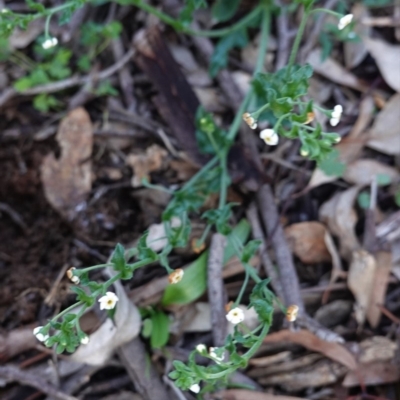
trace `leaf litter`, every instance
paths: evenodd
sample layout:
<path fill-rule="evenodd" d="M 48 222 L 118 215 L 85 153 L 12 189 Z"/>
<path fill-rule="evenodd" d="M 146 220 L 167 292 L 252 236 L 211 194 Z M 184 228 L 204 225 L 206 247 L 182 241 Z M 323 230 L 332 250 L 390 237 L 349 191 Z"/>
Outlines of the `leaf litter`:
<path fill-rule="evenodd" d="M 301 176 L 301 168 L 312 172 L 303 203 L 290 199 L 281 209 L 285 232 L 290 241 L 303 288 L 317 294 L 307 307 L 321 325 L 339 309 L 337 323 L 329 327 L 346 337 L 346 345 L 324 341 L 312 333 L 293 326 L 286 330 L 277 322 L 261 349 L 244 372 L 265 390 L 232 389 L 213 393 L 210 398 L 232 400 L 292 400 L 308 398 L 308 394 L 318 395 L 318 390 L 327 390 L 327 395 L 318 398 L 336 399 L 333 388 L 342 386 L 342 390 L 358 387 L 362 383 L 372 386 L 375 394 L 385 396 L 389 384 L 399 381 L 398 342 L 394 333 L 397 325 L 383 312 L 389 307 L 395 314 L 397 309 L 390 297 L 395 298 L 400 275 L 400 246 L 395 227 L 387 233 L 383 224 L 376 226 L 376 251 L 370 252 L 362 247 L 365 214 L 357 204 L 359 193 L 375 179 L 380 180 L 377 199 L 386 221 L 400 205 L 393 200 L 399 184 L 398 156 L 400 152 L 399 111 L 399 45 L 385 32 L 364 24 L 362 19 L 377 12 L 357 3 L 352 10 L 356 17 L 356 31 L 362 40 L 343 42 L 344 54 L 336 49 L 324 60 L 317 44 L 307 58 L 316 71 L 313 78 L 321 104 L 344 102 L 345 113 L 338 129 L 343 139 L 336 147 L 339 160 L 346 168 L 335 177 L 320 169 L 293 158 L 289 150 L 277 156 L 286 156 L 292 167 L 290 174 L 283 164 L 265 166 L 274 177 L 273 184 L 300 189 L 305 181 Z M 142 134 L 131 139 L 127 126 L 119 123 L 104 125 L 125 135 L 123 146 L 114 146 L 93 134 L 107 119 L 107 103 L 99 100 L 99 106 L 84 101 L 84 108 L 73 109 L 60 124 L 54 141 L 50 134 L 44 140 L 50 148 L 35 171 L 44 188 L 31 191 L 38 197 L 41 189 L 47 202 L 68 224 L 83 212 L 92 237 L 85 236 L 85 250 L 75 245 L 67 262 L 88 262 L 99 256 L 108 257 L 107 242 L 136 240 L 139 232 L 150 227 L 151 239 L 162 248 L 165 231 L 160 223 L 161 206 L 147 207 L 146 199 L 137 203 L 143 177 L 154 183 L 171 186 L 191 178 L 201 159 L 191 141 L 185 149 L 186 130 L 181 121 L 174 121 L 174 105 L 150 100 L 155 90 L 145 87 L 156 78 L 150 72 L 149 77 L 137 76 L 137 96 L 145 118 L 157 118 L 161 126 L 178 131 L 181 149 L 187 150 L 191 164 L 173 158 L 159 141 Z M 107 373 L 107 361 L 119 346 L 136 338 L 141 328 L 137 306 L 154 307 L 183 323 L 191 308 L 199 308 L 199 316 L 172 335 L 166 351 L 179 347 L 183 353 L 190 348 L 184 344 L 205 339 L 211 328 L 207 313 L 211 306 L 204 294 L 205 255 L 192 260 L 193 254 L 182 253 L 175 256 L 177 265 L 182 266 L 192 262 L 193 276 L 187 275 L 199 286 L 192 292 L 168 293 L 166 277 L 153 265 L 140 274 L 134 287 L 117 287 L 121 308 L 114 321 L 97 319 L 97 326 L 88 315 L 90 342 L 71 357 L 76 361 L 94 364 Z M 223 121 L 227 118 L 230 102 L 221 98 L 219 85 L 207 75 L 201 58 L 194 47 L 176 37 L 167 37 L 168 45 L 197 97 Z M 245 63 L 254 64 L 253 49 L 259 39 L 255 38 L 229 61 L 233 79 L 245 92 L 250 80 Z M 10 106 L 2 123 L 6 129 L 16 129 L 5 121 L 27 122 L 37 126 L 47 118 L 34 119 L 31 112 L 24 115 Z M 223 276 L 231 298 L 238 293 L 244 271 L 236 266 Z M 19 169 L 6 166 L 7 174 L 14 173 L 19 177 L 11 182 L 13 189 L 30 183 L 22 180 L 24 161 L 16 150 L 15 163 Z M 273 68 L 274 57 L 280 49 L 280 36 L 271 42 L 265 62 L 268 68 Z M 103 202 L 99 212 L 88 204 L 94 188 L 105 187 L 100 198 Z M 33 29 L 17 46 L 24 49 L 39 31 Z M 369 68 L 374 71 L 374 77 L 386 84 L 372 83 L 363 73 Z M 152 361 L 162 370 L 161 355 L 154 351 Z M 7 338 L 16 338 L 19 331 L 10 325 Z M 18 354 L 18 348 L 0 354 L 6 359 Z M 27 341 L 19 350 L 23 354 L 33 346 Z M 323 290 L 330 290 L 329 302 L 324 305 Z M 7 260 L 7 248 L 0 250 L 0 260 Z M 172 92 L 158 81 L 157 91 Z M 6 143 L 7 150 L 19 147 L 18 142 Z M 41 261 L 47 265 L 60 263 L 54 258 Z M 261 271 L 260 257 L 251 262 Z M 115 201 L 121 190 L 124 201 Z M 342 278 L 344 286 L 333 285 Z M 99 172 L 118 171 L 112 175 Z M 25 326 L 22 319 L 16 326 Z M 41 250 L 43 240 L 36 245 Z M 268 251 L 274 262 L 274 253 Z"/>

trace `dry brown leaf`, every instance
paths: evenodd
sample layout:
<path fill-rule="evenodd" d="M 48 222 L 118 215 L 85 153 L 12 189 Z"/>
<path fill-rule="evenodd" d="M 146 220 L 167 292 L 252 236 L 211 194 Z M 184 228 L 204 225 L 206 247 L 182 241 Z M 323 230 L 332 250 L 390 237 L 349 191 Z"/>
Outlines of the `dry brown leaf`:
<path fill-rule="evenodd" d="M 11 35 L 8 42 L 11 49 L 23 49 L 33 42 L 44 30 L 44 18 L 39 18 L 41 19 L 34 20 L 25 28 L 27 29 L 16 28 Z"/>
<path fill-rule="evenodd" d="M 306 330 L 293 331 L 287 330 L 282 330 L 280 331 L 269 335 L 264 339 L 264 343 L 289 342 L 301 345 L 311 350 L 318 352 L 335 361 L 345 366 L 351 370 L 355 370 L 357 367 L 357 363 L 353 355 L 343 346 L 335 342 L 328 342 L 321 339 L 312 333 Z"/>
<path fill-rule="evenodd" d="M 331 58 L 327 58 L 326 60 L 322 61 L 322 53 L 321 49 L 314 49 L 309 55 L 307 61 L 313 68 L 314 71 L 331 81 L 339 84 L 345 86 L 361 91 L 363 91 L 367 89 L 366 85 L 359 81 L 353 74 L 348 71 L 342 66 Z"/>
<path fill-rule="evenodd" d="M 227 108 L 222 103 L 220 97 L 220 92 L 216 88 L 204 87 L 194 87 L 194 91 L 204 109 L 210 112 L 219 113 L 224 112 Z"/>
<path fill-rule="evenodd" d="M 367 55 L 368 51 L 365 45 L 362 41 L 358 40 L 359 41 L 344 41 L 344 56 L 345 64 L 347 69 L 351 69 L 359 65 L 365 57 Z M 371 27 L 364 24 L 360 22 L 362 18 L 369 17 L 369 12 L 367 8 L 361 3 L 357 3 L 352 7 L 351 12 L 353 15 L 356 22 L 354 29 L 353 29 L 356 34 L 361 37 L 369 37 L 370 35 Z"/>
<path fill-rule="evenodd" d="M 357 222 L 357 215 L 353 208 L 353 204 L 358 194 L 359 188 L 357 187 L 353 187 L 343 192 L 337 193 L 328 201 L 323 204 L 320 209 L 320 220 L 328 226 L 328 228 L 332 234 L 338 237 L 340 245 L 340 253 L 345 259 L 349 260 L 354 250 L 360 249 L 360 245 L 354 231 L 355 226 Z"/>
<path fill-rule="evenodd" d="M 231 389 L 228 390 L 217 392 L 213 394 L 213 399 L 218 400 L 305 400 L 307 399 L 297 397 L 276 395 L 258 392 L 242 389 Z"/>
<path fill-rule="evenodd" d="M 84 203 L 87 196 L 91 189 L 91 164 L 90 157 L 92 152 L 93 140 L 93 128 L 88 113 L 82 108 L 77 108 L 69 113 L 61 123 L 56 138 L 61 149 L 61 155 L 59 159 L 55 158 L 54 154 L 50 154 L 45 157 L 41 169 L 41 177 L 45 195 L 50 204 L 63 216 L 69 220 L 72 220 Z"/>
<path fill-rule="evenodd" d="M 332 362 L 329 360 L 323 360 L 305 369 L 272 375 L 267 377 L 261 378 L 257 381 L 262 385 L 267 386 L 274 385 L 278 385 L 282 387 L 287 391 L 294 392 L 315 387 L 319 387 L 336 383 L 340 378 L 346 374 L 347 368 L 337 363 Z"/>
<path fill-rule="evenodd" d="M 380 39 L 362 38 L 367 48 L 371 55 L 375 60 L 383 77 L 388 85 L 397 92 L 400 92 L 400 45 L 391 45 Z"/>
<path fill-rule="evenodd" d="M 376 264 L 374 257 L 369 253 L 364 250 L 358 250 L 353 253 L 353 257 L 349 268 L 348 277 L 348 285 L 356 300 L 355 309 L 355 315 L 357 322 L 361 325 L 363 324 L 370 304 L 375 276 Z"/>
<path fill-rule="evenodd" d="M 326 230 L 324 225 L 315 221 L 304 222 L 293 224 L 285 228 L 285 234 L 291 248 L 295 255 L 304 263 L 311 264 L 331 261 L 331 256 L 327 248 L 324 238 Z"/>
<path fill-rule="evenodd" d="M 385 300 L 386 292 L 390 275 L 392 268 L 392 256 L 390 252 L 385 252 L 381 251 L 383 252 L 379 252 L 375 255 L 376 263 L 376 267 L 375 274 L 373 280 L 373 287 L 371 293 L 370 303 L 367 312 L 367 318 L 372 327 L 377 327 L 380 321 L 381 315 L 381 309 L 377 306 L 384 304 Z"/>
<path fill-rule="evenodd" d="M 273 355 L 255 358 L 250 359 L 249 361 L 249 365 L 255 367 L 265 367 L 274 364 L 290 360 L 291 358 L 291 352 L 289 351 L 284 351 Z"/>
<path fill-rule="evenodd" d="M 400 92 L 391 97 L 389 101 L 385 105 L 382 111 L 378 114 L 370 131 L 370 138 L 367 145 L 372 148 L 383 153 L 392 155 L 400 154 Z"/>
<path fill-rule="evenodd" d="M 342 384 L 345 387 L 350 387 L 359 386 L 361 381 L 366 385 L 381 385 L 394 382 L 399 382 L 400 378 L 400 371 L 398 367 L 391 362 L 387 361 L 388 362 L 378 362 L 364 365 L 360 365 L 359 369 L 356 374 L 354 371 L 349 371 L 346 375 L 344 380 Z"/>
<path fill-rule="evenodd" d="M 350 132 L 335 148 L 339 153 L 338 157 L 341 162 L 347 165 L 357 159 L 369 137 L 366 133 L 366 129 L 372 120 L 374 107 L 374 99 L 370 96 L 365 97 L 360 104 L 359 115 Z M 320 169 L 316 167 L 307 187 L 310 189 L 318 186 L 322 184 L 332 182 L 339 178 L 336 176 L 328 176 Z"/>
<path fill-rule="evenodd" d="M 394 358 L 398 347 L 397 343 L 384 336 L 376 336 L 363 340 L 360 344 L 360 351 L 359 362 L 365 364 L 373 362 L 382 361 L 392 361 Z"/>
<path fill-rule="evenodd" d="M 157 145 L 153 145 L 146 149 L 146 154 L 131 154 L 127 157 L 126 162 L 134 171 L 134 174 L 131 181 L 133 187 L 138 187 L 142 185 L 142 179 L 145 178 L 149 180 L 149 175 L 151 172 L 159 170 L 163 165 L 165 159 L 168 154 L 166 150 Z"/>
<path fill-rule="evenodd" d="M 378 177 L 381 176 L 387 178 L 392 182 L 399 179 L 400 175 L 398 171 L 394 168 L 384 164 L 372 159 L 360 159 L 348 165 L 344 173 L 343 177 L 347 182 L 361 186 L 370 185 L 374 177 Z"/>
<path fill-rule="evenodd" d="M 108 317 L 97 330 L 91 334 L 89 343 L 85 345 L 81 345 L 75 353 L 68 358 L 72 361 L 94 365 L 103 365 L 112 355 L 115 350 L 122 345 L 129 342 L 139 334 L 141 326 L 141 318 L 138 309 L 130 300 L 126 294 L 124 288 L 121 283 L 118 281 L 114 283 L 115 292 L 118 297 L 118 302 L 113 320 Z M 108 270 L 110 277 L 116 273 L 112 270 Z"/>

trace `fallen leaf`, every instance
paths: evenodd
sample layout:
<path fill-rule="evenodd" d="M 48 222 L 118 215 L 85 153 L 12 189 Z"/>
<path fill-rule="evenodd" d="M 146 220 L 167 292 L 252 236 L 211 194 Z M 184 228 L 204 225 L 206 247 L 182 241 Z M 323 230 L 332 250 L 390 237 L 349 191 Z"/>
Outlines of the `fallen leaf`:
<path fill-rule="evenodd" d="M 358 250 L 353 253 L 353 257 L 349 267 L 348 278 L 348 285 L 356 300 L 355 309 L 355 315 L 357 322 L 361 325 L 364 323 L 371 299 L 374 281 L 376 266 L 375 258 L 369 253 L 364 250 Z"/>
<path fill-rule="evenodd" d="M 354 231 L 357 220 L 357 215 L 353 208 L 353 205 L 359 191 L 359 187 L 353 187 L 343 192 L 339 192 L 321 206 L 319 215 L 319 219 L 328 226 L 330 232 L 334 235 L 338 237 L 340 245 L 340 254 L 347 260 L 351 259 L 353 251 L 359 249 L 360 245 Z"/>
<path fill-rule="evenodd" d="M 347 69 L 351 69 L 359 65 L 363 60 L 368 53 L 368 51 L 365 45 L 361 39 L 356 41 L 345 41 L 343 45 L 344 47 L 344 58 L 345 64 Z M 352 7 L 351 12 L 353 15 L 356 22 L 353 31 L 356 34 L 361 37 L 369 37 L 370 35 L 371 27 L 367 25 L 361 23 L 361 18 L 369 17 L 369 13 L 368 8 L 361 3 L 357 3 Z"/>
<path fill-rule="evenodd" d="M 213 398 L 216 400 L 305 400 L 307 399 L 297 397 L 276 395 L 258 392 L 242 389 L 231 389 L 214 393 Z"/>
<path fill-rule="evenodd" d="M 360 351 L 359 362 L 366 364 L 373 362 L 380 361 L 391 361 L 394 359 L 396 352 L 398 348 L 398 344 L 386 337 L 382 336 L 376 336 L 363 340 L 360 344 Z"/>
<path fill-rule="evenodd" d="M 31 21 L 28 26 L 24 30 L 18 27 L 14 30 L 9 39 L 9 45 L 11 49 L 23 49 L 33 42 L 43 31 L 45 22 L 43 18 Z"/>
<path fill-rule="evenodd" d="M 400 92 L 391 97 L 389 101 L 385 105 L 382 111 L 378 114 L 370 131 L 370 138 L 367 144 L 369 147 L 386 154 L 393 155 L 400 154 Z"/>
<path fill-rule="evenodd" d="M 332 362 L 328 360 L 323 360 L 303 370 L 277 374 L 261 378 L 257 381 L 263 386 L 278 385 L 287 391 L 296 392 L 314 387 L 319 387 L 336 383 L 338 380 L 346 374 L 347 368 L 337 363 Z"/>
<path fill-rule="evenodd" d="M 386 252 L 380 251 L 375 256 L 376 262 L 376 266 L 371 293 L 370 303 L 367 312 L 367 318 L 372 327 L 376 328 L 379 324 L 381 316 L 381 309 L 377 306 L 384 304 L 385 300 L 386 292 L 392 268 L 392 256 L 390 252 Z"/>
<path fill-rule="evenodd" d="M 353 308 L 353 301 L 343 300 L 334 300 L 326 304 L 321 306 L 314 315 L 314 319 L 320 323 L 324 326 L 329 328 L 333 328 L 342 323 L 349 317 Z"/>
<path fill-rule="evenodd" d="M 348 71 L 341 65 L 331 58 L 327 58 L 326 60 L 322 61 L 322 53 L 321 49 L 315 49 L 308 55 L 307 61 L 312 67 L 315 72 L 323 76 L 329 80 L 338 84 L 352 88 L 361 91 L 365 91 L 367 88 L 367 86 L 357 79 L 355 75 L 354 75 Z"/>
<path fill-rule="evenodd" d="M 131 154 L 126 158 L 126 162 L 134 171 L 131 181 L 133 187 L 138 187 L 142 186 L 142 179 L 150 180 L 149 178 L 149 174 L 160 169 L 163 165 L 166 158 L 168 154 L 166 150 L 155 144 L 147 148 L 145 154 Z"/>
<path fill-rule="evenodd" d="M 351 370 L 355 370 L 357 367 L 357 363 L 353 355 L 343 346 L 335 342 L 328 342 L 321 339 L 312 333 L 306 330 L 293 331 L 287 330 L 282 330 L 280 331 L 269 335 L 264 339 L 264 343 L 290 342 L 298 344 L 310 350 L 316 351 L 337 362 L 345 366 Z"/>
<path fill-rule="evenodd" d="M 378 362 L 375 363 L 360 365 L 359 369 L 356 374 L 354 371 L 349 371 L 346 375 L 344 380 L 342 384 L 345 387 L 350 387 L 359 386 L 361 381 L 366 385 L 383 385 L 383 384 L 399 382 L 400 378 L 400 371 L 397 366 L 390 362 Z"/>
<path fill-rule="evenodd" d="M 283 362 L 288 361 L 291 359 L 291 352 L 289 351 L 284 351 L 273 355 L 261 357 L 253 358 L 252 357 L 249 361 L 249 365 L 255 367 L 266 367 L 274 364 Z"/>
<path fill-rule="evenodd" d="M 91 189 L 91 164 L 90 157 L 92 152 L 93 140 L 93 128 L 88 113 L 82 108 L 77 108 L 69 113 L 62 121 L 59 127 L 56 138 L 61 149 L 61 156 L 57 160 L 52 152 L 44 158 L 41 168 L 41 179 L 43 184 L 45 196 L 54 209 L 55 209 L 64 217 L 70 221 L 74 218 L 85 203 L 86 198 Z"/>
<path fill-rule="evenodd" d="M 210 112 L 216 113 L 220 113 L 226 111 L 226 107 L 222 104 L 219 91 L 215 88 L 206 87 L 197 87 L 193 89 L 200 102 L 204 109 Z"/>
<path fill-rule="evenodd" d="M 372 57 L 374 58 L 383 77 L 388 85 L 397 92 L 400 92 L 400 45 L 391 45 L 380 39 L 362 38 L 365 44 Z"/>
<path fill-rule="evenodd" d="M 119 299 L 116 307 L 116 311 L 113 319 L 107 318 L 95 332 L 91 334 L 89 343 L 85 345 L 81 345 L 75 353 L 68 358 L 72 361 L 94 365 L 103 365 L 112 355 L 117 348 L 130 341 L 139 334 L 141 326 L 141 318 L 138 309 L 130 300 L 126 294 L 124 288 L 121 283 L 118 281 L 114 283 L 115 292 Z M 111 276 L 115 271 L 107 270 Z"/>
<path fill-rule="evenodd" d="M 331 261 L 331 256 L 326 245 L 325 239 L 326 229 L 324 225 L 315 221 L 304 222 L 293 224 L 285 228 L 285 235 L 292 250 L 297 257 L 299 257 L 302 262 L 307 264 L 311 264 Z"/>
<path fill-rule="evenodd" d="M 388 183 L 392 182 L 399 179 L 400 175 L 398 171 L 394 168 L 390 166 L 384 164 L 372 159 L 360 159 L 348 165 L 343 175 L 343 179 L 350 183 L 362 186 L 370 185 L 374 177 L 383 177 L 388 180 Z"/>
<path fill-rule="evenodd" d="M 33 325 L 29 326 L 26 326 L 6 332 L 0 334 L 0 364 L 15 356 L 26 351 L 34 348 L 38 344 L 37 340 L 33 334 L 33 329 L 37 325 Z"/>

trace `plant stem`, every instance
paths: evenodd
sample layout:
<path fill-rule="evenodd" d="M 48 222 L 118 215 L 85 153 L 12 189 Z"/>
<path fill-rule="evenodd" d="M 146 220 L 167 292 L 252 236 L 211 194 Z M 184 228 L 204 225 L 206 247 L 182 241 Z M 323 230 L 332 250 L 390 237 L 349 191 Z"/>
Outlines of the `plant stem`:
<path fill-rule="evenodd" d="M 250 274 L 248 270 L 246 268 L 245 277 L 245 278 L 243 282 L 239 293 L 234 304 L 233 308 L 237 307 L 240 303 L 249 280 Z"/>
<path fill-rule="evenodd" d="M 286 78 L 289 78 L 290 73 L 295 61 L 300 44 L 301 40 L 303 36 L 307 21 L 309 16 L 311 12 L 311 8 L 306 8 L 303 15 L 297 34 L 292 48 L 287 68 Z"/>
<path fill-rule="evenodd" d="M 114 265 L 112 264 L 99 264 L 101 265 L 97 265 L 85 268 L 79 270 L 78 269 L 79 273 L 83 273 L 91 271 L 97 269 L 101 268 L 110 267 Z"/>
<path fill-rule="evenodd" d="M 65 309 L 52 319 L 51 322 L 54 322 L 61 317 L 70 311 L 82 304 L 84 303 L 81 301 L 78 302 L 72 305 Z"/>
<path fill-rule="evenodd" d="M 191 186 L 199 180 L 202 176 L 216 165 L 218 161 L 218 157 L 216 156 L 209 161 L 208 161 L 206 165 L 202 168 L 191 178 L 182 186 L 181 191 Z"/>
<path fill-rule="evenodd" d="M 188 34 L 196 36 L 211 37 L 218 37 L 225 36 L 244 27 L 246 27 L 252 19 L 254 19 L 260 11 L 262 7 L 257 6 L 254 10 L 241 19 L 235 24 L 229 27 L 220 29 L 212 30 L 194 30 L 190 28 L 182 26 L 181 22 L 178 20 L 173 18 L 154 7 L 146 3 L 141 0 L 133 0 L 132 3 L 137 7 L 145 11 L 156 16 L 162 21 L 167 24 L 172 26 L 176 29 Z"/>

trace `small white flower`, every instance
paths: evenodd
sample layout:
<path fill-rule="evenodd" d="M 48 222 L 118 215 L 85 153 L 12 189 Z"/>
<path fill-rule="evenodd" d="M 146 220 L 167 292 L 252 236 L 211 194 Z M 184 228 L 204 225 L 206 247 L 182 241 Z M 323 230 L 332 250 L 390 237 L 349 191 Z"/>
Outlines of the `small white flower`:
<path fill-rule="evenodd" d="M 300 152 L 301 156 L 306 157 L 309 155 L 309 151 L 305 149 L 301 149 Z"/>
<path fill-rule="evenodd" d="M 341 116 L 343 112 L 343 107 L 340 105 L 336 105 L 333 110 L 331 114 L 330 124 L 333 126 L 335 126 L 339 123 Z"/>
<path fill-rule="evenodd" d="M 58 43 L 58 39 L 54 37 L 46 39 L 42 44 L 42 47 L 45 49 L 49 49 L 57 45 Z"/>
<path fill-rule="evenodd" d="M 77 268 L 73 267 L 69 269 L 66 274 L 67 274 L 67 277 L 74 283 L 79 285 L 80 279 L 77 275 L 74 275 L 74 270 Z"/>
<path fill-rule="evenodd" d="M 195 393 L 199 393 L 200 392 L 200 388 L 199 384 L 194 384 L 188 389 L 191 391 Z"/>
<path fill-rule="evenodd" d="M 3 14 L 10 12 L 9 11 L 9 9 L 4 8 L 2 9 L 1 9 L 0 13 Z"/>
<path fill-rule="evenodd" d="M 88 344 L 90 340 L 89 338 L 90 337 L 86 335 L 80 339 L 80 343 L 84 345 Z"/>
<path fill-rule="evenodd" d="M 40 333 L 40 331 L 43 327 L 44 326 L 39 326 L 35 328 L 34 327 L 33 333 L 40 342 L 45 342 L 49 337 L 49 335 L 47 334 Z"/>
<path fill-rule="evenodd" d="M 338 23 L 338 29 L 341 30 L 342 30 L 352 22 L 354 16 L 352 15 L 354 14 L 348 14 L 340 18 L 340 19 Z"/>
<path fill-rule="evenodd" d="M 235 325 L 243 321 L 245 318 L 243 310 L 237 307 L 231 310 L 230 310 L 226 316 L 226 319 L 230 322 Z"/>
<path fill-rule="evenodd" d="M 110 310 L 114 308 L 119 299 L 118 298 L 113 292 L 106 292 L 106 295 L 103 296 L 98 300 L 100 304 L 100 310 L 107 309 L 105 310 Z"/>
<path fill-rule="evenodd" d="M 199 344 L 196 346 L 196 350 L 200 353 L 202 353 L 206 351 L 207 349 L 205 345 L 203 344 Z"/>
<path fill-rule="evenodd" d="M 279 137 L 277 133 L 272 129 L 265 129 L 260 132 L 260 138 L 264 140 L 266 144 L 273 146 L 278 144 L 279 140 Z"/>
<path fill-rule="evenodd" d="M 217 363 L 219 363 L 223 361 L 224 360 L 224 356 L 218 356 L 215 351 L 219 349 L 215 347 L 210 347 L 209 352 L 209 356 Z"/>

